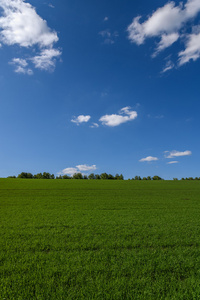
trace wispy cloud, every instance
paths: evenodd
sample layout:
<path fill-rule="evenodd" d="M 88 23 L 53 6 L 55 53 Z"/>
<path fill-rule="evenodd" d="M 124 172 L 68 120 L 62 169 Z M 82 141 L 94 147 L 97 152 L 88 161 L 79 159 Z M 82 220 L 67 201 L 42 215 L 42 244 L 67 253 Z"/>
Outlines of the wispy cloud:
<path fill-rule="evenodd" d="M 178 151 L 174 150 L 172 151 L 165 151 L 165 158 L 172 158 L 177 157 L 188 156 L 192 155 L 192 152 L 188 150 L 184 151 L 180 152 L 182 151 Z"/>
<path fill-rule="evenodd" d="M 99 126 L 99 124 L 97 123 L 91 123 L 93 124 L 89 127 L 94 128 L 98 128 Z"/>
<path fill-rule="evenodd" d="M 162 119 L 164 118 L 164 115 L 156 115 L 154 116 L 150 114 L 148 114 L 147 117 L 149 118 Z"/>
<path fill-rule="evenodd" d="M 167 162 L 167 164 L 176 164 L 180 162 L 177 161 L 169 161 L 171 162 Z"/>
<path fill-rule="evenodd" d="M 191 60 L 196 61 L 200 56 L 200 27 L 199 29 L 199 33 L 196 33 L 190 34 L 187 36 L 186 47 L 184 51 L 179 52 L 179 64 L 180 66 L 186 63 L 187 63 Z"/>
<path fill-rule="evenodd" d="M 103 21 L 105 22 L 109 20 L 110 19 L 106 16 Z"/>
<path fill-rule="evenodd" d="M 163 119 L 164 117 L 164 115 L 158 115 L 154 117 L 157 119 Z"/>
<path fill-rule="evenodd" d="M 106 44 L 114 44 L 118 36 L 118 32 L 117 31 L 113 32 L 112 32 L 108 29 L 101 31 L 99 33 L 104 40 L 103 43 Z"/>
<path fill-rule="evenodd" d="M 108 92 L 106 91 L 101 93 L 101 97 L 104 98 L 108 96 Z"/>
<path fill-rule="evenodd" d="M 131 121 L 137 118 L 137 112 L 130 109 L 132 108 L 128 106 L 123 108 L 119 111 L 119 114 L 115 114 L 107 115 L 102 116 L 99 120 L 102 124 L 108 126 L 113 127 L 118 126 L 123 123 L 125 123 L 129 121 Z"/>
<path fill-rule="evenodd" d="M 174 63 L 170 60 L 167 61 L 165 66 L 161 72 L 162 73 L 164 73 L 174 68 L 175 67 Z"/>
<path fill-rule="evenodd" d="M 157 48 L 156 48 L 154 53 L 153 53 L 152 57 L 156 57 L 160 52 L 169 47 L 179 39 L 179 34 L 177 33 L 173 33 L 169 34 L 163 34 L 161 37 L 161 39 L 157 46 Z"/>
<path fill-rule="evenodd" d="M 17 73 L 32 75 L 33 73 L 32 69 L 28 68 L 28 64 L 26 60 L 24 59 L 17 58 L 13 58 L 11 62 L 10 63 L 10 64 L 15 66 L 15 70 L 13 70 Z"/>
<path fill-rule="evenodd" d="M 61 51 L 53 48 L 54 44 L 58 41 L 58 36 L 56 31 L 50 29 L 47 24 L 46 20 L 42 19 L 37 13 L 34 7 L 30 4 L 21 0 L 14 1 L 12 0 L 0 0 L 0 6 L 2 14 L 0 18 L 0 42 L 6 46 L 10 46 L 17 45 L 29 49 L 30 53 L 30 57 L 26 61 L 28 66 L 23 66 L 19 64 L 19 68 L 14 71 L 18 70 L 18 72 L 30 74 L 30 70 L 28 67 L 29 62 L 34 61 L 38 57 L 45 57 L 47 66 L 48 62 L 49 58 L 49 65 L 53 66 L 52 65 L 52 55 L 49 54 L 54 52 L 54 54 L 59 52 L 59 55 L 53 55 L 54 58 L 60 56 Z M 44 64 L 36 64 L 37 68 L 44 70 L 50 69 L 48 68 L 44 68 Z M 33 52 L 37 51 L 38 47 L 40 49 L 38 55 L 33 57 Z M 25 58 L 16 58 L 22 60 Z"/>
<path fill-rule="evenodd" d="M 179 59 L 178 65 L 180 66 L 186 63 L 190 60 L 197 60 L 200 56 L 200 30 L 196 29 L 198 32 L 186 35 L 184 31 L 187 22 L 193 20 L 197 15 L 200 11 L 200 0 L 187 0 L 184 6 L 181 1 L 177 6 L 174 1 L 172 1 L 154 11 L 144 22 L 141 22 L 141 15 L 134 18 L 132 23 L 128 27 L 128 37 L 131 42 L 140 45 L 144 43 L 146 39 L 154 37 L 159 37 L 160 41 L 157 45 L 152 56 L 155 57 L 162 51 L 174 44 L 178 39 L 185 39 L 187 36 L 186 49 L 178 53 Z M 165 72 L 173 68 L 171 63 L 162 71 Z M 194 26 L 190 23 L 190 28 L 194 31 Z"/>
<path fill-rule="evenodd" d="M 148 157 L 140 159 L 139 162 L 147 162 L 158 161 L 158 158 L 156 157 L 148 156 Z"/>
<path fill-rule="evenodd" d="M 71 119 L 71 122 L 76 123 L 78 125 L 82 123 L 87 123 L 91 118 L 91 116 L 89 115 L 80 115 L 77 117 L 73 117 L 75 118 Z"/>

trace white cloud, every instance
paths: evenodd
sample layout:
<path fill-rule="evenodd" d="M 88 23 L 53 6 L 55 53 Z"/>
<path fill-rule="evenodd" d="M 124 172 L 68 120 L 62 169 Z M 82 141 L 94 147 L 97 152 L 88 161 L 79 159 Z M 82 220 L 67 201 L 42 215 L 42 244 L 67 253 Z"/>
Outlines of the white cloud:
<path fill-rule="evenodd" d="M 35 65 L 35 69 L 36 68 L 43 70 L 53 71 L 55 67 L 56 59 L 56 58 L 60 56 L 61 54 L 60 50 L 51 48 L 53 49 L 45 49 L 41 50 L 40 54 L 31 58 L 26 59 L 17 58 L 11 59 L 13 60 L 9 63 L 16 66 L 15 72 L 27 74 L 31 75 L 34 72 L 29 68 L 28 67 L 28 62 L 26 61 L 30 61 Z"/>
<path fill-rule="evenodd" d="M 89 127 L 94 128 L 98 128 L 99 126 L 99 124 L 95 123 L 94 123 Z"/>
<path fill-rule="evenodd" d="M 175 2 L 171 2 L 156 10 L 145 22 L 141 23 L 140 22 L 141 17 L 136 17 L 133 21 L 128 27 L 129 39 L 133 42 L 139 45 L 143 44 L 146 38 L 157 36 L 161 36 L 164 34 L 171 34 L 181 28 L 184 19 L 181 5 L 175 6 Z"/>
<path fill-rule="evenodd" d="M 15 70 L 16 73 L 20 73 L 29 75 L 33 75 L 33 71 L 29 68 L 27 69 L 20 66 L 17 66 Z"/>
<path fill-rule="evenodd" d="M 117 126 L 123 123 L 134 120 L 137 116 L 137 112 L 135 111 L 129 110 L 132 108 L 128 107 L 123 107 L 119 112 L 119 114 L 115 114 L 107 115 L 102 116 L 99 120 L 104 125 L 112 127 Z"/>
<path fill-rule="evenodd" d="M 79 165 L 75 166 L 77 167 L 79 171 L 89 171 L 96 170 L 97 169 L 96 165 L 89 166 L 85 164 L 83 165 Z"/>
<path fill-rule="evenodd" d="M 85 171 L 93 171 L 97 169 L 96 166 L 96 165 L 89 166 L 85 164 L 81 165 L 77 165 L 76 167 L 72 167 L 66 168 L 59 172 L 57 173 L 60 175 L 69 175 L 71 176 L 76 173 L 81 173 Z"/>
<path fill-rule="evenodd" d="M 193 153 L 191 151 L 187 150 L 182 152 L 180 151 L 172 150 L 174 151 L 165 151 L 166 155 L 164 156 L 167 158 L 171 158 L 185 156 L 189 156 Z"/>
<path fill-rule="evenodd" d="M 142 162 L 147 162 L 156 161 L 159 159 L 156 157 L 148 156 L 148 157 L 140 159 L 139 161 Z"/>
<path fill-rule="evenodd" d="M 31 75 L 33 74 L 33 71 L 29 68 L 27 67 L 28 65 L 27 61 L 25 59 L 15 58 L 9 63 L 15 66 L 15 70 L 13 70 L 17 73 L 19 73 Z"/>
<path fill-rule="evenodd" d="M 184 27 L 187 22 L 194 19 L 200 11 L 200 0 L 187 0 L 184 6 L 181 1 L 177 7 L 174 1 L 168 3 L 162 7 L 159 8 L 154 12 L 143 22 L 141 22 L 141 15 L 134 18 L 132 23 L 128 27 L 128 37 L 131 42 L 140 45 L 144 43 L 147 38 L 157 37 L 161 38 L 152 56 L 155 57 L 159 53 L 176 42 L 180 37 L 181 39 L 185 38 L 185 33 L 180 31 L 185 28 Z M 198 33 L 194 33 L 188 36 L 188 40 L 186 44 L 186 50 L 179 52 L 179 66 L 187 62 L 191 59 L 195 60 L 200 57 L 200 36 L 199 31 Z M 171 65 L 170 67 L 166 67 L 163 71 L 164 72 L 172 68 Z"/>
<path fill-rule="evenodd" d="M 179 39 L 179 34 L 177 33 L 173 33 L 166 35 L 167 34 L 163 34 L 161 37 L 161 41 L 159 42 L 157 47 L 153 55 L 152 56 L 152 57 L 156 57 L 155 56 L 166 48 L 169 47 L 175 42 Z"/>
<path fill-rule="evenodd" d="M 99 32 L 100 35 L 105 38 L 110 38 L 111 36 L 110 30 L 106 29 L 108 30 L 106 30 Z"/>
<path fill-rule="evenodd" d="M 174 63 L 170 60 L 168 60 L 165 66 L 161 72 L 162 73 L 164 73 L 174 68 L 175 67 Z"/>
<path fill-rule="evenodd" d="M 43 49 L 40 54 L 36 56 L 31 59 L 34 64 L 36 68 L 38 68 L 42 70 L 46 70 L 53 71 L 55 67 L 56 59 L 58 57 L 61 55 L 61 51 L 57 49 L 53 49 L 54 48 L 50 49 Z"/>
<path fill-rule="evenodd" d="M 91 119 L 91 116 L 87 115 L 80 115 L 77 117 L 75 117 L 70 121 L 77 124 L 78 125 L 82 123 L 87 122 Z"/>
<path fill-rule="evenodd" d="M 15 58 L 12 60 L 12 63 L 20 65 L 22 67 L 26 67 L 28 64 L 26 60 L 25 59 Z"/>
<path fill-rule="evenodd" d="M 171 161 L 166 164 L 176 164 L 180 162 L 177 161 Z"/>
<path fill-rule="evenodd" d="M 32 5 L 21 0 L 14 1 L 10 0 L 1 0 L 0 5 L 3 10 L 3 15 L 0 19 L 1 37 L 2 42 L 8 45 L 19 44 L 20 46 L 27 47 L 32 46 L 38 44 L 42 47 L 50 46 L 54 43 L 58 41 L 58 37 L 56 32 L 51 30 L 47 25 L 46 21 L 41 18 L 36 12 L 34 7 Z"/>
<path fill-rule="evenodd" d="M 41 49 L 39 54 L 33 58 L 33 62 L 40 56 L 44 57 L 45 53 L 46 63 L 47 65 L 47 60 L 49 57 L 49 63 L 52 67 L 52 56 L 50 55 L 53 51 L 59 53 L 59 55 L 53 55 L 53 57 L 59 56 L 61 54 L 59 50 L 53 49 L 53 45 L 58 41 L 57 33 L 49 28 L 46 21 L 41 18 L 37 13 L 34 7 L 30 4 L 21 0 L 0 0 L 0 7 L 2 11 L 2 15 L 0 18 L 0 42 L 4 44 L 9 46 L 16 45 L 30 49 L 35 51 L 37 45 Z M 41 63 L 41 69 L 48 69 L 43 67 L 45 65 Z M 23 70 L 23 66 L 20 66 L 19 70 Z M 36 64 L 39 69 L 40 65 Z"/>
<path fill-rule="evenodd" d="M 69 167 L 71 168 L 66 168 L 62 170 L 62 171 L 57 174 L 61 175 L 72 175 L 76 173 L 77 173 L 77 168 Z"/>
<path fill-rule="evenodd" d="M 103 21 L 105 22 L 109 20 L 108 16 L 107 18 L 106 16 Z"/>
<path fill-rule="evenodd" d="M 188 0 L 186 4 L 185 5 L 185 13 L 188 18 L 192 18 L 195 17 L 200 10 L 200 1 L 198 0 Z"/>
<path fill-rule="evenodd" d="M 195 33 L 188 35 L 188 36 L 186 44 L 186 49 L 180 52 L 179 53 L 179 64 L 180 66 L 190 61 L 191 60 L 196 61 L 200 56 L 200 33 L 196 34 Z"/>

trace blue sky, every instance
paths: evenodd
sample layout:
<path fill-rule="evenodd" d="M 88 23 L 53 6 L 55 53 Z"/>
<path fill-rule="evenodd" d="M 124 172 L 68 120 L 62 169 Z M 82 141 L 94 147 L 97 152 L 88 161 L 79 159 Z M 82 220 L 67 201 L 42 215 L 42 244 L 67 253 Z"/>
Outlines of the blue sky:
<path fill-rule="evenodd" d="M 72 174 L 77 171 L 85 174 L 106 172 L 111 174 L 122 173 L 126 178 L 158 175 L 166 179 L 200 176 L 199 147 L 200 110 L 199 93 L 200 46 L 200 0 L 193 0 L 168 2 L 164 1 L 129 0 L 91 1 L 70 0 L 62 1 L 44 1 L 0 0 L 0 57 L 1 61 L 0 78 L 0 99 L 1 103 L 0 116 L 1 132 L 0 163 L 0 176 L 5 177 L 25 172 L 37 173 L 45 171 L 56 174 Z"/>

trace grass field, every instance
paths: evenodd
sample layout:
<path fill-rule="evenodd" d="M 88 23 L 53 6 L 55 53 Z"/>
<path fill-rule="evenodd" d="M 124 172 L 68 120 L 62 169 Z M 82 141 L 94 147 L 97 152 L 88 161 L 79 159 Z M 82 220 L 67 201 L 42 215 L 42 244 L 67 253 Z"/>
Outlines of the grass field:
<path fill-rule="evenodd" d="M 0 299 L 18 300 L 39 299 L 43 300 L 54 299 L 157 299 L 200 299 L 200 181 L 138 181 L 46 180 L 0 179 Z"/>

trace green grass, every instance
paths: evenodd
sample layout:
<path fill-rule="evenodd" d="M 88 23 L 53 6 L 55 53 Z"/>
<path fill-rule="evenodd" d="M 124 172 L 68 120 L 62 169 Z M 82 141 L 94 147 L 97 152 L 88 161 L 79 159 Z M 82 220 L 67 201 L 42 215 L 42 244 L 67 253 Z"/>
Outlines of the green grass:
<path fill-rule="evenodd" d="M 165 299 L 200 299 L 200 182 L 196 181 L 122 181 L 56 180 L 0 179 L 0 299 L 18 300 L 39 299 L 43 300 L 54 299 Z"/>

